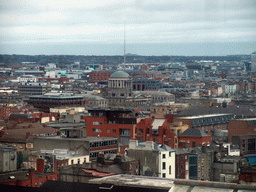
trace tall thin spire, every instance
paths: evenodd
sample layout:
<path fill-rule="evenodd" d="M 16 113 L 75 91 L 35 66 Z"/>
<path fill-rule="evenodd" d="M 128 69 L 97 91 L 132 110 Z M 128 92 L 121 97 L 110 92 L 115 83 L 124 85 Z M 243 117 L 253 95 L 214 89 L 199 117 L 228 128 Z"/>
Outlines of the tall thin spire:
<path fill-rule="evenodd" d="M 124 23 L 124 65 L 126 62 L 126 45 L 125 36 L 126 38 L 125 29 L 125 21 Z"/>

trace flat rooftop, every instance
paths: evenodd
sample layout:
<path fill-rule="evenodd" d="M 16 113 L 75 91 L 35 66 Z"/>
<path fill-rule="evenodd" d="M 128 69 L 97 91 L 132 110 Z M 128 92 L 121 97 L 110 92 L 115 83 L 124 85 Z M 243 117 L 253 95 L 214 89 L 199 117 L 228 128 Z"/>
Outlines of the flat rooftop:
<path fill-rule="evenodd" d="M 121 175 L 116 175 L 99 178 L 90 180 L 89 183 L 96 184 L 113 184 L 119 186 L 142 187 L 147 187 L 159 189 L 167 189 L 171 192 L 209 192 L 256 192 L 256 186 L 240 184 L 233 183 L 205 181 L 195 180 L 170 179 L 154 177 L 139 176 L 133 175 L 129 175 L 119 174 Z"/>
<path fill-rule="evenodd" d="M 235 114 L 230 113 L 226 113 L 224 114 L 214 114 L 200 115 L 192 116 L 178 117 L 180 119 L 190 119 L 205 118 L 213 117 L 222 116 L 233 115 Z"/>
<path fill-rule="evenodd" d="M 118 138 L 116 137 L 103 137 L 91 136 L 76 138 L 62 137 L 58 135 L 56 136 L 48 136 L 38 137 L 37 139 L 53 140 L 66 140 L 81 141 L 95 142 L 100 141 L 118 140 Z"/>

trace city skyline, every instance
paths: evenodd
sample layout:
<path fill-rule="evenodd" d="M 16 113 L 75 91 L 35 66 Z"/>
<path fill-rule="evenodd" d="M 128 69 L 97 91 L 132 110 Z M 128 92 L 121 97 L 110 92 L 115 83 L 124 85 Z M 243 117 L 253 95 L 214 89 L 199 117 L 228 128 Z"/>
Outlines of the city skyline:
<path fill-rule="evenodd" d="M 124 22 L 126 25 L 126 53 L 142 55 L 221 55 L 250 54 L 256 50 L 256 10 L 255 2 L 251 0 L 246 2 L 236 1 L 170 1 L 116 1 L 96 1 L 90 2 L 78 1 L 72 2 L 64 1 L 44 1 L 40 2 L 28 1 L 19 2 L 17 1 L 4 1 L 0 4 L 2 13 L 1 18 L 1 54 L 22 54 L 35 55 L 44 54 L 48 55 L 61 54 L 86 55 L 123 55 Z"/>

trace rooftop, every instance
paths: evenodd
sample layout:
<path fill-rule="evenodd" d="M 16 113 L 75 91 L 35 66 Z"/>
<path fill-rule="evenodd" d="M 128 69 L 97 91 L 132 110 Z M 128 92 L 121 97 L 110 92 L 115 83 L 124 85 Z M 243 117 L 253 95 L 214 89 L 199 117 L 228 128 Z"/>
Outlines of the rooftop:
<path fill-rule="evenodd" d="M 182 136 L 192 136 L 201 137 L 210 136 L 203 131 L 204 130 L 190 128 L 184 131 L 184 132 L 179 135 Z"/>
<path fill-rule="evenodd" d="M 76 138 L 71 138 L 59 136 L 50 136 L 46 137 L 46 136 L 44 137 L 38 137 L 38 139 L 43 139 L 47 140 L 51 139 L 60 140 L 71 140 L 78 141 L 76 140 L 85 141 L 92 142 L 103 141 L 116 140 L 119 138 L 107 137 L 103 137 L 91 136 Z"/>
<path fill-rule="evenodd" d="M 129 77 L 129 74 L 123 71 L 117 71 L 115 72 L 109 77 L 114 78 L 118 78 Z"/>
<path fill-rule="evenodd" d="M 188 191 L 193 192 L 218 192 L 235 192 L 233 191 L 242 192 L 256 192 L 256 187 L 254 186 L 240 184 L 217 182 L 206 181 L 188 180 L 173 179 L 169 179 L 154 177 L 139 176 L 131 175 L 124 175 L 120 174 L 122 175 L 117 175 L 109 176 L 102 178 L 93 179 L 89 181 L 89 183 L 96 184 L 111 184 L 121 186 L 147 187 L 161 189 L 167 189 L 171 192 L 184 192 Z"/>
<path fill-rule="evenodd" d="M 222 114 L 214 114 L 200 115 L 190 116 L 182 117 L 178 117 L 183 119 L 185 118 L 186 119 L 192 119 L 203 118 L 212 117 L 221 116 L 234 115 L 231 113 L 226 113 Z"/>

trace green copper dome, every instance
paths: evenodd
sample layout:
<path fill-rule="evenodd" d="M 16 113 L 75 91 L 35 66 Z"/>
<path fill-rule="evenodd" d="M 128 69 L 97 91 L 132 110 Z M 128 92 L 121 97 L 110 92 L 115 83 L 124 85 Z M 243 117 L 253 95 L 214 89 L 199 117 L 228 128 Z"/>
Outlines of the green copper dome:
<path fill-rule="evenodd" d="M 61 71 L 61 77 L 65 77 L 66 76 L 66 72 L 65 71 Z"/>
<path fill-rule="evenodd" d="M 129 77 L 129 74 L 123 71 L 117 71 L 113 73 L 110 77 L 112 78 L 121 77 L 121 78 L 124 77 Z"/>

